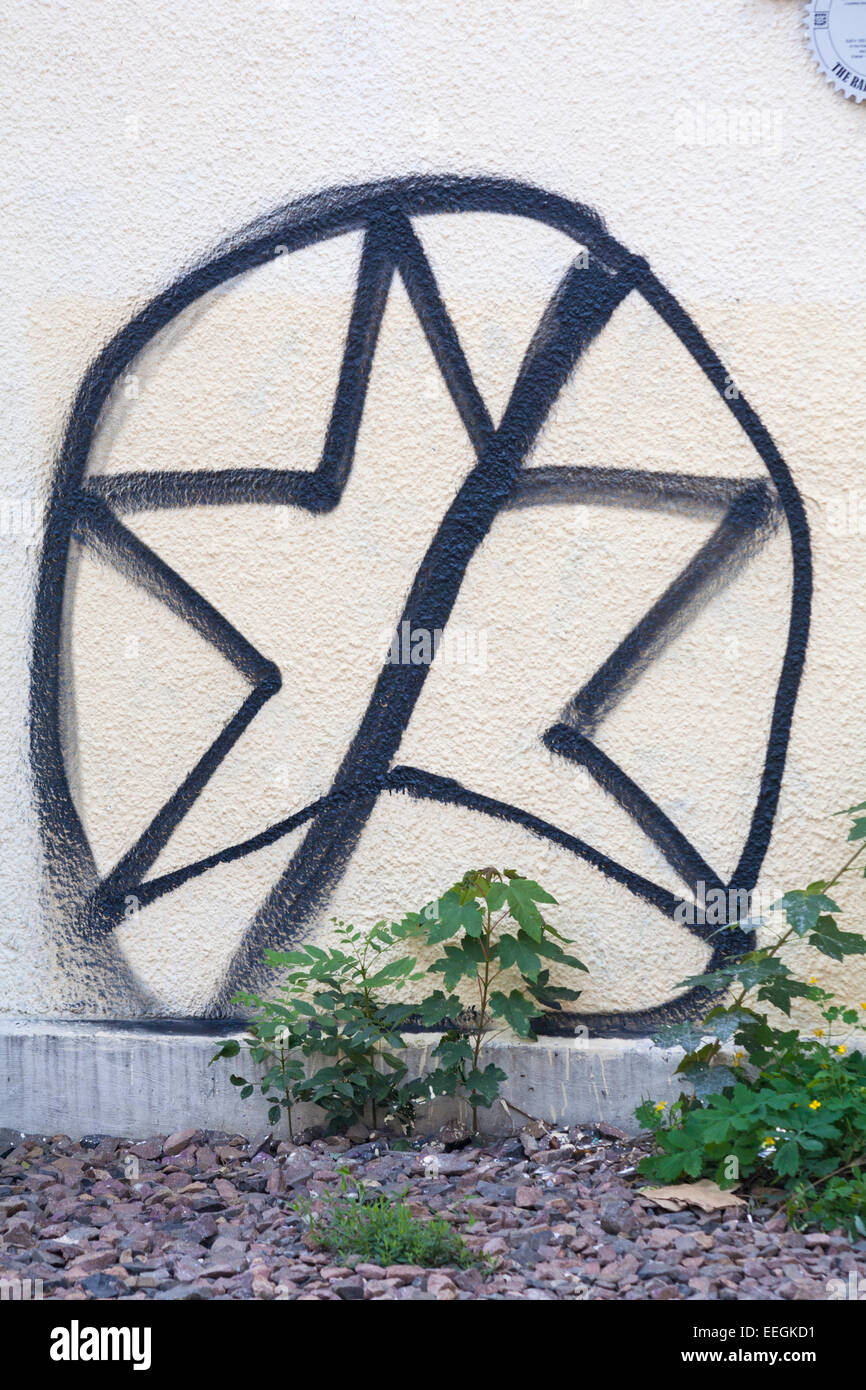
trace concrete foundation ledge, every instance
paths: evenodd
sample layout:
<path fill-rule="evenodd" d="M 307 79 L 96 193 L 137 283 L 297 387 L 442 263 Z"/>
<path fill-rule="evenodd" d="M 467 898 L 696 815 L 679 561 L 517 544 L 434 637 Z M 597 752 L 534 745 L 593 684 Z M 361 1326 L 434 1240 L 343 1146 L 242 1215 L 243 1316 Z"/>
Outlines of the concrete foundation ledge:
<path fill-rule="evenodd" d="M 207 1065 L 224 1039 L 244 1036 L 238 1025 L 150 1019 L 142 1023 L 18 1018 L 0 1019 L 0 1127 L 38 1134 L 63 1133 L 75 1139 L 92 1132 L 138 1139 L 191 1127 L 251 1135 L 267 1128 L 266 1104 L 259 1094 L 244 1102 L 228 1078 L 234 1068 L 250 1076 L 243 1059 Z M 644 1098 L 673 1100 L 681 1089 L 673 1074 L 681 1051 L 661 1049 L 647 1040 L 578 1038 L 524 1043 L 514 1039 L 491 1040 L 484 1048 L 484 1062 L 493 1061 L 509 1076 L 502 1088 L 504 1102 L 478 1114 L 483 1130 L 491 1134 L 517 1131 L 528 1116 L 565 1126 L 605 1121 L 633 1134 L 638 1128 L 632 1112 Z M 437 1034 L 416 1034 L 408 1037 L 407 1063 L 413 1076 L 427 1068 Z M 419 1116 L 419 1130 L 428 1133 L 456 1112 L 454 1102 L 437 1100 Z M 313 1123 L 319 1114 L 314 1107 L 298 1107 L 298 1124 Z"/>

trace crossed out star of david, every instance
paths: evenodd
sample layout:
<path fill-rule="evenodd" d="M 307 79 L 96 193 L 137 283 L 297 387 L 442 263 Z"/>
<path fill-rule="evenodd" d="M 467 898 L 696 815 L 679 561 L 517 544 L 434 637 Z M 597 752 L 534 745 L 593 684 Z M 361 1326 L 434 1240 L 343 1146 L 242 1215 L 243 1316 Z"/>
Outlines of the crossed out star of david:
<path fill-rule="evenodd" d="M 158 877 L 145 877 L 177 826 L 264 704 L 281 688 L 281 672 L 201 594 L 122 523 L 121 516 L 135 511 L 239 503 L 290 506 L 321 514 L 338 507 L 350 473 L 381 323 L 393 276 L 400 276 L 472 446 L 475 460 L 432 538 L 406 599 L 398 628 L 444 630 L 471 560 L 501 509 L 583 504 L 695 513 L 717 520 L 714 532 L 585 684 L 565 702 L 559 719 L 542 737 L 550 751 L 583 767 L 630 815 L 688 887 L 728 888 L 679 827 L 593 740 L 599 726 L 693 613 L 753 556 L 784 517 L 790 529 L 794 562 L 794 603 L 761 784 L 749 834 L 730 884 L 751 891 L 769 843 L 808 630 L 810 582 L 808 531 L 798 493 L 768 433 L 742 395 L 727 397 L 725 369 L 700 332 L 647 266 L 608 235 L 594 212 L 507 180 L 411 179 L 324 195 L 278 213 L 157 297 L 104 349 L 87 374 L 72 411 L 49 510 L 38 599 L 32 692 L 33 756 L 48 855 L 79 862 L 86 903 L 77 928 L 93 940 L 112 932 L 131 893 L 143 907 L 218 864 L 232 862 L 308 824 L 305 837 L 254 918 L 211 1006 L 224 1014 L 233 993 L 256 976 L 264 947 L 289 944 L 321 910 L 343 872 L 379 796 L 388 791 L 449 803 L 517 824 L 571 852 L 672 918 L 680 899 L 557 826 L 446 778 L 393 762 L 430 667 L 385 663 L 329 793 L 247 840 Z M 100 412 L 115 381 L 154 334 L 203 293 L 285 251 L 360 228 L 363 246 L 336 394 L 316 470 L 242 468 L 88 476 L 88 459 Z M 73 536 L 186 621 L 250 683 L 250 694 L 128 851 L 100 880 L 66 783 L 59 737 L 59 658 L 62 595 L 68 547 Z M 640 293 L 673 330 L 727 404 L 754 446 L 764 472 L 742 479 L 602 467 L 525 465 L 555 400 L 584 353 L 628 294 Z M 503 212 L 547 222 L 586 247 L 562 278 L 532 337 L 500 423 L 495 427 L 473 377 L 412 218 L 461 211 Z M 706 1001 L 703 991 L 693 990 L 660 1008 L 591 1018 L 594 1033 L 645 1032 L 663 1019 L 689 1016 Z M 711 968 L 750 946 L 753 933 L 739 927 L 713 946 Z M 540 1024 L 542 1032 L 572 1032 L 579 1014 L 555 1014 Z M 697 924 L 686 928 L 704 938 L 717 929 Z"/>

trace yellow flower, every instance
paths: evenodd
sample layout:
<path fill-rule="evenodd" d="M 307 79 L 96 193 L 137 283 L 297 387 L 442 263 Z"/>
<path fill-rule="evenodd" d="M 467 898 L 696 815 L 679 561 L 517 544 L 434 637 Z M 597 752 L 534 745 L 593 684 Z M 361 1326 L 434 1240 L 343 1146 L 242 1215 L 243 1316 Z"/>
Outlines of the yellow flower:
<path fill-rule="evenodd" d="M 845 1053 L 847 1049 L 845 1045 L 838 1045 L 836 1048 L 836 1052 L 841 1055 Z"/>
<path fill-rule="evenodd" d="M 814 1031 L 814 1035 L 818 1038 L 824 1037 L 824 1030 L 817 1027 Z"/>
<path fill-rule="evenodd" d="M 809 1109 L 816 1110 L 821 1107 L 821 1102 L 816 1100 L 812 1100 L 814 1101 L 810 1102 Z"/>
<path fill-rule="evenodd" d="M 812 985 L 817 985 L 818 981 L 816 977 L 813 976 L 809 978 L 808 984 Z"/>
<path fill-rule="evenodd" d="M 861 1009 L 866 1010 L 866 1002 L 861 1002 L 860 1005 Z"/>
<path fill-rule="evenodd" d="M 763 1141 L 765 1146 L 775 1146 L 776 1142 L 775 1138 L 772 1136 L 767 1136 Z"/>
<path fill-rule="evenodd" d="M 655 1107 L 656 1114 L 662 1112 L 666 1107 L 666 1102 L 658 1102 Z"/>

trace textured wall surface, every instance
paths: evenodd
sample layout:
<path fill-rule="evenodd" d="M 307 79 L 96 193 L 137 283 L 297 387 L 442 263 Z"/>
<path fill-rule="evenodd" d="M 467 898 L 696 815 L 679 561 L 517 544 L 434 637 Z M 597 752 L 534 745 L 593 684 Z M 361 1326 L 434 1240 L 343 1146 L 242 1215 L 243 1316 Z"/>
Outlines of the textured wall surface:
<path fill-rule="evenodd" d="M 222 1013 L 269 943 L 325 934 L 332 914 L 362 925 L 417 907 L 474 863 L 510 864 L 549 887 L 589 969 L 580 1009 L 609 1031 L 637 1029 L 684 1006 L 676 983 L 709 960 L 710 946 L 673 912 L 704 883 L 758 890 L 764 902 L 836 864 L 842 840 L 830 813 L 862 797 L 865 497 L 856 463 L 863 436 L 864 110 L 834 94 L 812 65 L 797 3 L 748 0 L 730 7 L 662 0 L 647 17 L 621 1 L 513 6 L 262 4 L 104 7 L 90 1 L 16 8 L 9 80 L 17 117 L 5 246 L 3 601 L 0 997 L 6 1012 L 130 1016 Z M 347 786 L 354 791 L 269 843 L 191 876 L 184 871 Z M 434 660 L 388 661 L 390 637 L 404 622 L 447 634 Z M 866 979 L 822 964 L 821 977 L 859 1000 Z"/>

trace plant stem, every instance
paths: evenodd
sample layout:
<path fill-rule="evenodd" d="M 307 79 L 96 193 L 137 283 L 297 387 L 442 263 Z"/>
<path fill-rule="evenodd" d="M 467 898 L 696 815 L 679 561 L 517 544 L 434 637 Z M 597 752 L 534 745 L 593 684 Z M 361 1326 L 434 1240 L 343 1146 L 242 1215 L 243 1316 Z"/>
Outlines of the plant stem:
<path fill-rule="evenodd" d="M 368 1024 L 372 1017 L 372 1011 L 369 991 L 367 981 L 367 961 L 369 942 L 365 942 L 363 954 L 359 957 L 356 951 L 356 960 L 358 960 L 361 978 L 361 985 L 364 998 L 364 1005 L 363 1012 Z M 375 1130 L 377 1121 L 377 1107 L 375 1097 L 372 1093 L 370 1100 L 371 1122 L 371 1129 Z M 375 1045 L 371 1044 L 368 1054 L 368 1059 L 371 1071 L 375 1071 Z"/>
<path fill-rule="evenodd" d="M 475 1035 L 473 1058 L 473 1070 L 477 1070 L 486 1017 L 490 975 L 491 956 L 490 948 L 493 926 L 489 904 L 485 903 L 485 927 L 483 941 L 483 948 L 485 960 L 483 978 L 476 977 L 479 983 L 480 1001 L 479 1017 Z M 473 1133 L 477 1133 L 478 1128 L 477 1107 L 473 1105 L 472 1110 Z"/>
<path fill-rule="evenodd" d="M 836 885 L 866 847 L 866 840 L 863 840 L 832 878 L 824 884 L 822 891 L 825 895 L 827 890 Z M 790 938 L 794 931 L 793 927 L 789 927 L 773 945 L 767 949 L 767 956 L 775 956 L 786 941 Z M 742 1003 L 750 989 L 754 986 L 744 988 L 738 998 L 734 1002 L 731 1007 L 738 1008 Z"/>
<path fill-rule="evenodd" d="M 291 1092 L 287 1083 L 285 1089 L 287 1116 L 289 1139 L 293 1141 L 292 1110 L 292 1105 Z M 280 1061 L 282 1073 L 285 1077 L 286 1063 L 286 1057 L 284 1045 L 280 1042 Z"/>

